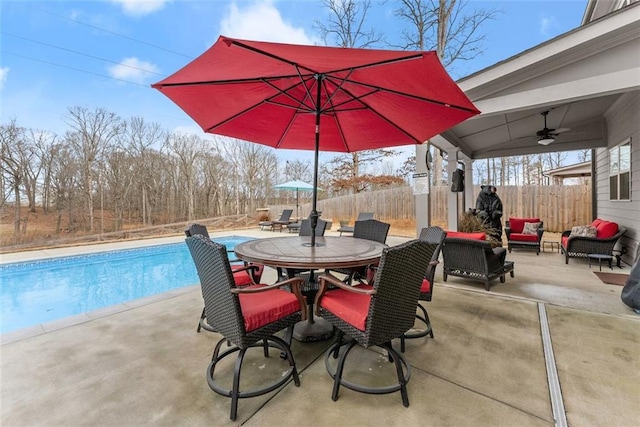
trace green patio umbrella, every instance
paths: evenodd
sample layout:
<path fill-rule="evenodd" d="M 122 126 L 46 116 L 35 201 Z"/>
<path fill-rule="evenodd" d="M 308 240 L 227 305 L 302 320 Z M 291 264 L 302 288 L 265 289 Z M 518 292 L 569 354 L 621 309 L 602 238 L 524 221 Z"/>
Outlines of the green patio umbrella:
<path fill-rule="evenodd" d="M 299 191 L 314 191 L 314 185 L 298 180 L 294 180 L 281 184 L 275 185 L 274 188 L 285 190 L 289 190 L 296 191 L 296 218 L 299 218 Z M 318 188 L 319 191 L 322 191 L 322 189 Z"/>

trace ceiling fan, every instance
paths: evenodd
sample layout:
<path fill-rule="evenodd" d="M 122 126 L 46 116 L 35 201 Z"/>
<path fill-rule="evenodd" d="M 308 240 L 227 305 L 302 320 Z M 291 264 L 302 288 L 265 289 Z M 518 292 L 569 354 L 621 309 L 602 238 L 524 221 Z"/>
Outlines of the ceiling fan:
<path fill-rule="evenodd" d="M 548 145 L 554 142 L 557 135 L 563 132 L 571 130 L 567 128 L 555 129 L 551 129 L 547 127 L 547 116 L 550 111 L 544 111 L 540 114 L 544 117 L 544 128 L 536 132 L 537 140 L 538 144 L 544 145 Z"/>

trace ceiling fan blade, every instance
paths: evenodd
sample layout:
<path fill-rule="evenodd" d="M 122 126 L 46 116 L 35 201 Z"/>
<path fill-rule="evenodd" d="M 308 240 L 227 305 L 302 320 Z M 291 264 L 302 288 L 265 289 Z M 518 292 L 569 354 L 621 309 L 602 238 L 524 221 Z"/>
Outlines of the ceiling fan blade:
<path fill-rule="evenodd" d="M 555 135 L 572 130 L 569 128 L 560 128 L 558 129 L 552 130 L 551 129 L 549 133 Z"/>

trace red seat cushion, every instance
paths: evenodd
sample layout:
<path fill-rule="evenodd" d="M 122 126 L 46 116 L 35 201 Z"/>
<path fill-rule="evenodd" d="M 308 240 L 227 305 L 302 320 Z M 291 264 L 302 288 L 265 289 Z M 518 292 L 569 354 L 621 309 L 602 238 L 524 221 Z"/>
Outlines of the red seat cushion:
<path fill-rule="evenodd" d="M 250 332 L 288 316 L 300 310 L 300 305 L 295 295 L 286 291 L 277 289 L 261 293 L 251 294 L 240 294 L 239 299 L 246 332 Z"/>
<path fill-rule="evenodd" d="M 486 234 L 483 232 L 472 232 L 472 233 L 453 231 L 447 231 L 446 233 L 446 237 L 453 238 L 469 239 L 478 240 L 486 240 Z"/>
<path fill-rule="evenodd" d="M 509 238 L 510 241 L 534 242 L 538 242 L 538 238 L 537 234 L 530 234 L 514 233 L 510 233 Z"/>
<path fill-rule="evenodd" d="M 561 240 L 562 247 L 567 248 L 567 244 L 569 236 L 563 236 L 562 235 Z"/>
<path fill-rule="evenodd" d="M 532 223 L 536 223 L 541 222 L 539 218 L 510 218 L 509 221 L 509 226 L 512 234 L 513 233 L 522 233 L 523 229 L 524 229 L 524 223 L 527 222 Z"/>
<path fill-rule="evenodd" d="M 597 232 L 596 238 L 600 239 L 604 239 L 609 238 L 615 235 L 618 231 L 618 224 L 614 222 L 602 221 L 596 226 Z"/>
<path fill-rule="evenodd" d="M 326 292 L 320 301 L 321 306 L 343 320 L 361 331 L 365 331 L 371 296 L 363 294 L 359 294 L 341 289 L 337 289 Z M 364 288 L 368 288 L 365 284 Z"/>
<path fill-rule="evenodd" d="M 422 293 L 430 293 L 431 291 L 431 284 L 428 279 L 423 279 L 423 280 L 420 291 Z"/>

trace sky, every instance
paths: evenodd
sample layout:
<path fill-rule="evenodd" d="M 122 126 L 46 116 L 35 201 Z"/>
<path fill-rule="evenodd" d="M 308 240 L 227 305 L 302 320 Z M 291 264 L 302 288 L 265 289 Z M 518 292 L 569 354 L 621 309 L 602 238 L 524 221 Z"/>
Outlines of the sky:
<path fill-rule="evenodd" d="M 0 123 L 5 124 L 14 119 L 22 127 L 53 132 L 62 136 L 68 128 L 65 122 L 68 108 L 76 106 L 105 109 L 127 119 L 138 115 L 149 122 L 159 123 L 167 130 L 193 133 L 206 136 L 193 121 L 167 98 L 150 85 L 177 71 L 212 45 L 220 35 L 238 38 L 302 44 L 323 44 L 315 22 L 327 23 L 328 13 L 320 0 L 111 0 L 65 1 L 0 0 Z M 509 0 L 503 1 L 469 0 L 468 8 L 498 9 L 497 19 L 487 22 L 481 31 L 486 35 L 483 54 L 449 72 L 455 80 L 481 70 L 579 26 L 588 0 Z M 404 25 L 393 13 L 398 7 L 397 0 L 370 0 L 373 6 L 368 25 L 383 34 L 390 44 L 397 43 Z"/>

